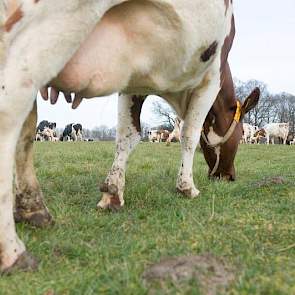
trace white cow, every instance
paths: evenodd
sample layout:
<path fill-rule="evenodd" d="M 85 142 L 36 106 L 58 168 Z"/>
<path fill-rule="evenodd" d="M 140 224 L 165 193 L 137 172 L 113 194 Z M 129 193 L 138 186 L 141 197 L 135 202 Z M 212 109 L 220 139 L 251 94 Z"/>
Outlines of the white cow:
<path fill-rule="evenodd" d="M 289 132 L 289 123 L 271 123 L 266 125 L 261 130 L 265 137 L 266 137 L 267 143 L 268 144 L 270 143 L 270 139 L 271 139 L 273 144 L 274 144 L 274 139 L 275 137 L 279 138 L 283 140 L 283 143 L 285 146 Z"/>
<path fill-rule="evenodd" d="M 15 153 L 19 137 L 19 146 L 24 141 L 20 131 L 33 106 L 38 90 L 42 88 L 42 95 L 47 98 L 47 85 L 52 87 L 50 97 L 52 103 L 56 103 L 58 92 L 75 93 L 73 108 L 77 107 L 83 99 L 106 95 L 117 92 L 121 93 L 118 104 L 118 122 L 116 156 L 111 169 L 101 190 L 103 194 L 102 199 L 97 205 L 101 208 L 121 208 L 124 203 L 125 171 L 129 154 L 140 141 L 140 124 L 139 115 L 144 98 L 150 94 L 159 94 L 174 107 L 179 117 L 184 120 L 182 131 L 182 150 L 181 163 L 176 185 L 179 192 L 190 198 L 198 196 L 199 192 L 194 183 L 192 170 L 195 150 L 200 138 L 203 123 L 219 92 L 226 93 L 233 88 L 231 74 L 227 59 L 234 37 L 235 31 L 232 0 L 149 0 L 143 1 L 111 0 L 9 0 L 0 2 L 0 19 L 1 23 L 0 38 L 0 123 L 1 127 L 0 140 L 0 271 L 8 271 L 14 268 L 29 268 L 36 264 L 26 251 L 25 244 L 17 237 L 13 215 L 13 193 L 12 186 L 14 157 L 17 157 L 17 179 L 23 178 L 29 184 L 32 177 L 32 166 L 23 165 L 21 157 Z M 27 221 L 32 217 L 42 218 L 42 205 L 45 210 L 40 193 L 36 194 L 36 186 L 25 186 L 18 197 L 18 202 L 23 202 L 22 206 L 29 206 L 22 211 Z M 242 105 L 241 114 L 247 113 L 247 105 Z M 240 127 L 238 123 L 231 125 Z M 23 169 L 29 170 L 22 174 Z"/>

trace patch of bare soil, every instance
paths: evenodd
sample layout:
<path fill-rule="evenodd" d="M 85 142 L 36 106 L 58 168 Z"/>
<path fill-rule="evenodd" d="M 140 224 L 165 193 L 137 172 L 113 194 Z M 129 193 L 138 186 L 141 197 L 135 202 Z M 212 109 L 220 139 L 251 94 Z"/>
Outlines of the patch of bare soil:
<path fill-rule="evenodd" d="M 256 183 L 256 187 L 260 188 L 262 187 L 266 187 L 274 185 L 281 185 L 286 183 L 285 179 L 284 178 L 280 176 L 275 176 L 277 177 L 269 177 L 262 180 Z"/>
<path fill-rule="evenodd" d="M 197 281 L 201 293 L 205 295 L 213 295 L 218 294 L 233 282 L 235 276 L 232 267 L 226 264 L 224 260 L 220 258 L 218 258 L 211 254 L 206 254 L 198 256 L 188 256 L 165 259 L 153 265 L 146 270 L 143 275 L 144 282 L 148 285 L 154 282 L 159 282 L 162 286 L 162 283 L 169 280 L 177 284 L 193 280 Z"/>

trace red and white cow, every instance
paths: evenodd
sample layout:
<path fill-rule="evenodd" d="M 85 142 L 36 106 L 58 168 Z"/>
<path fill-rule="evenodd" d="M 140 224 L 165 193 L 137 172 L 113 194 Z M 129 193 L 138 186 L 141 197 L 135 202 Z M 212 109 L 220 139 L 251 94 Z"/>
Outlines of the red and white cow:
<path fill-rule="evenodd" d="M 258 143 L 256 142 L 255 133 L 257 132 L 259 128 L 257 126 L 253 126 L 253 125 L 247 123 L 243 123 L 243 143 L 250 143 L 248 144 L 254 143 Z"/>
<path fill-rule="evenodd" d="M 271 123 L 266 125 L 260 130 L 259 134 L 266 138 L 267 144 L 271 143 L 270 142 L 270 138 L 272 140 L 272 144 L 274 144 L 274 140 L 275 138 L 279 138 L 283 140 L 283 144 L 286 145 L 287 137 L 288 139 L 289 129 L 289 123 Z"/>
<path fill-rule="evenodd" d="M 212 109 L 212 127 L 207 127 L 212 139 L 220 139 L 228 126 L 232 134 L 236 132 L 241 137 L 241 125 L 235 117 L 236 109 L 243 115 L 249 107 L 249 101 L 240 107 L 235 102 L 233 94 L 233 84 L 227 60 L 233 41 L 235 31 L 232 0 L 155 0 L 137 1 L 115 0 L 20 0 L 13 9 L 8 9 L 0 2 L 0 19 L 2 23 L 0 35 L 0 73 L 1 77 L 0 94 L 0 264 L 1 271 L 9 271 L 15 268 L 27 269 L 36 266 L 33 258 L 25 251 L 25 246 L 16 234 L 13 216 L 13 192 L 12 188 L 14 156 L 16 156 L 18 190 L 16 208 L 16 215 L 21 220 L 32 221 L 41 224 L 43 219 L 51 220 L 47 209 L 42 201 L 42 195 L 32 167 L 23 163 L 30 162 L 33 151 L 23 144 L 29 137 L 30 133 L 21 133 L 22 126 L 30 125 L 35 119 L 32 110 L 38 89 L 42 89 L 43 97 L 48 98 L 46 87 L 52 86 L 50 98 L 52 103 L 56 102 L 58 90 L 64 92 L 70 102 L 70 93 L 75 93 L 74 109 L 80 104 L 83 98 L 90 98 L 120 92 L 116 153 L 114 162 L 104 184 L 101 188 L 103 195 L 98 205 L 101 208 L 120 208 L 124 203 L 125 172 L 128 156 L 140 140 L 140 123 L 139 116 L 144 99 L 149 94 L 158 94 L 174 107 L 178 115 L 183 121 L 181 146 L 182 150 L 181 163 L 176 185 L 178 190 L 186 196 L 192 198 L 198 196 L 199 192 L 194 183 L 192 170 L 194 154 L 199 141 L 203 123 L 217 96 L 231 98 L 226 105 L 231 118 L 224 122 L 224 129 L 217 131 L 214 126 L 218 110 Z M 211 143 L 213 154 L 209 158 L 214 162 L 215 144 Z M 20 152 L 15 154 L 16 147 Z"/>

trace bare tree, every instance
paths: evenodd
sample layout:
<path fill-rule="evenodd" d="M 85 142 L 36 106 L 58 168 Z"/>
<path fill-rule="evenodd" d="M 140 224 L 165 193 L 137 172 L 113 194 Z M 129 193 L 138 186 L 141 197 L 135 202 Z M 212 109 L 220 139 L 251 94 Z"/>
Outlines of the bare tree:
<path fill-rule="evenodd" d="M 153 104 L 152 111 L 157 118 L 160 119 L 162 124 L 161 127 L 169 130 L 173 130 L 175 123 L 176 113 L 170 105 L 169 107 L 169 104 L 163 101 L 154 101 Z"/>
<path fill-rule="evenodd" d="M 244 83 L 238 80 L 235 80 L 236 84 L 236 94 L 237 98 L 243 101 L 251 92 L 255 87 L 259 87 L 261 93 L 259 102 L 256 107 L 247 114 L 244 119 L 245 122 L 256 126 L 262 126 L 267 123 L 270 123 L 274 114 L 273 104 L 274 104 L 272 97 L 267 88 L 267 85 L 263 82 L 252 79 Z"/>

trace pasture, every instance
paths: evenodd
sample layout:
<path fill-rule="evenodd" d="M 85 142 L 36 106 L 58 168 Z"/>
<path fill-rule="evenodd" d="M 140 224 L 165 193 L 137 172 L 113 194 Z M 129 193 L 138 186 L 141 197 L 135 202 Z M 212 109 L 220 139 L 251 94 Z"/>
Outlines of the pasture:
<path fill-rule="evenodd" d="M 100 196 L 98 185 L 102 183 L 112 163 L 115 143 L 36 143 L 36 166 L 47 204 L 56 221 L 55 227 L 45 229 L 38 229 L 25 225 L 18 225 L 18 233 L 29 249 L 40 261 L 39 270 L 34 273 L 20 273 L 0 278 L 0 294 L 47 294 L 199 294 L 198 285 L 194 280 L 179 284 L 167 282 L 150 286 L 143 283 L 142 274 L 147 267 L 165 257 L 211 253 L 226 260 L 234 269 L 235 279 L 226 294 L 295 294 L 295 147 L 285 146 L 241 145 L 236 161 L 237 181 L 233 183 L 212 182 L 207 179 L 207 167 L 202 155 L 198 151 L 194 171 L 195 179 L 202 196 L 193 200 L 183 199 L 175 191 L 176 177 L 180 160 L 180 147 L 178 143 L 167 147 L 163 144 L 141 143 L 130 158 L 126 179 L 125 208 L 117 213 L 97 211 L 96 204 Z"/>

